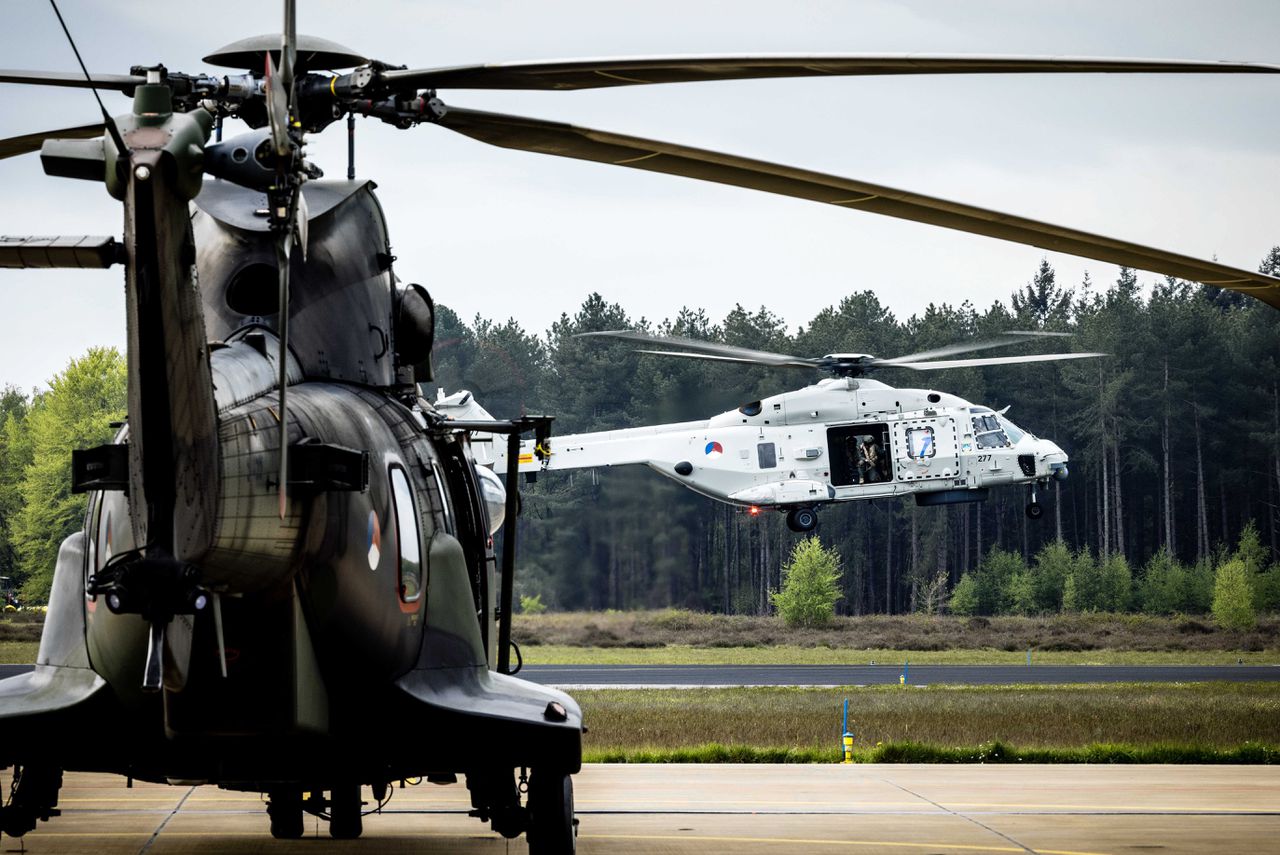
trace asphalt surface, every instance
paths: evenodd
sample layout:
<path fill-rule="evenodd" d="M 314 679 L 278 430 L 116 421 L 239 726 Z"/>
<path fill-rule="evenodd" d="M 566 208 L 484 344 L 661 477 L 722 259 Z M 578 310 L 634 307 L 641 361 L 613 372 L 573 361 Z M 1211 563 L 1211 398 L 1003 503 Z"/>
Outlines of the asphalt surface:
<path fill-rule="evenodd" d="M 730 686 L 836 686 L 898 684 L 904 670 L 901 665 L 863 666 L 780 665 L 526 665 L 518 675 L 535 683 L 573 688 L 711 687 Z M 995 666 L 941 666 L 919 665 L 906 668 L 907 683 L 914 685 L 944 684 L 981 685 L 1140 682 L 1280 681 L 1280 665 L 1186 666 L 999 665 Z M 0 665 L 0 679 L 31 670 L 31 665 Z"/>
<path fill-rule="evenodd" d="M 1102 855 L 1275 852 L 1280 830 L 1280 768 L 1219 766 L 799 765 L 784 766 L 682 765 L 588 765 L 574 779 L 579 830 L 578 851 L 587 855 L 660 852 L 666 855 L 860 853 Z M 63 813 L 18 841 L 3 839 L 2 850 L 40 855 L 188 855 L 415 853 L 519 855 L 528 851 L 523 837 L 507 842 L 467 815 L 469 801 L 465 785 L 397 787 L 382 814 L 366 816 L 360 841 L 332 841 L 323 822 L 307 817 L 304 840 L 271 840 L 263 799 L 256 793 L 224 792 L 213 787 L 167 786 L 136 782 L 131 790 L 119 776 L 75 773 L 66 775 L 58 804 Z M 8 791 L 9 775 L 0 776 L 0 789 Z"/>
<path fill-rule="evenodd" d="M 835 686 L 897 684 L 904 672 L 902 664 L 878 666 L 764 665 L 527 665 L 518 675 L 533 682 L 564 687 L 585 687 Z M 1068 683 L 1250 681 L 1280 681 L 1280 666 L 1256 665 L 1218 666 L 1135 666 L 1035 665 L 958 666 L 910 665 L 905 669 L 909 685 L 947 684 L 990 685 L 1025 683 L 1058 684 Z"/>

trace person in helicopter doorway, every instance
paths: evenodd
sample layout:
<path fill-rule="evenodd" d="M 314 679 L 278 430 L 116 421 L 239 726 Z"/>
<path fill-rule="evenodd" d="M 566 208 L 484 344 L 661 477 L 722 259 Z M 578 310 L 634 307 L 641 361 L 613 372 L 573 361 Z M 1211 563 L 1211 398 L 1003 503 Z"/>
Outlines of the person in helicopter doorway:
<path fill-rule="evenodd" d="M 858 459 L 858 484 L 875 483 L 883 480 L 882 471 L 882 451 L 874 436 L 869 434 L 861 436 L 857 449 Z"/>

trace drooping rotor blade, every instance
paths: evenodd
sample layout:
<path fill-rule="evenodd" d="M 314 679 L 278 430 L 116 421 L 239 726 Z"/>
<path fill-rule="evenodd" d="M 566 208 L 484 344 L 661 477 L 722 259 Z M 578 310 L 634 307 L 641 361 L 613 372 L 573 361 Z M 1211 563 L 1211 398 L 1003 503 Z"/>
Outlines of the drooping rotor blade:
<path fill-rule="evenodd" d="M 1032 355 L 921 362 L 896 362 L 890 363 L 879 361 L 872 363 L 873 367 L 882 367 L 905 368 L 916 370 L 938 370 L 952 368 L 977 367 L 995 365 L 1028 363 L 1103 357 L 1110 354 L 1094 352 L 1075 352 L 1056 354 L 1036 354 Z"/>
<path fill-rule="evenodd" d="M 145 77 L 133 75 L 93 74 L 87 79 L 82 73 L 17 70 L 0 70 L 0 83 L 7 83 L 80 88 L 95 88 L 121 91 L 131 95 L 136 87 L 145 83 Z"/>
<path fill-rule="evenodd" d="M 39 150 L 46 139 L 81 139 L 99 136 L 105 132 L 105 126 L 101 123 L 92 124 L 40 132 L 0 140 L 0 159 L 6 158 Z"/>
<path fill-rule="evenodd" d="M 297 37 L 296 26 L 296 0 L 284 0 L 284 15 L 279 70 L 282 87 L 288 96 L 288 102 L 292 106 L 292 94 L 295 74 Z"/>
<path fill-rule="evenodd" d="M 656 336 L 636 331 L 621 330 L 581 333 L 574 337 L 602 337 L 653 345 L 662 345 L 681 348 L 688 352 L 677 354 L 683 356 L 702 355 L 758 364 L 775 367 L 795 367 L 814 368 L 819 367 L 819 361 L 794 356 L 675 336 Z"/>
<path fill-rule="evenodd" d="M 1031 339 L 1039 337 L 1069 337 L 1070 333 L 1033 331 L 1009 331 L 1000 334 L 1000 338 L 956 344 L 886 359 L 877 359 L 875 363 L 883 365 L 934 359 L 955 354 L 1007 346 L 1026 342 Z"/>
<path fill-rule="evenodd" d="M 786 55 L 611 58 L 488 64 L 382 72 L 381 80 L 391 88 L 416 89 L 463 88 L 523 90 L 571 90 L 621 86 L 738 79 L 862 75 L 1042 73 L 1280 73 L 1280 66 L 1256 63 L 1120 58 L 1021 56 L 979 56 L 907 54 L 848 54 L 844 55 Z"/>
<path fill-rule="evenodd" d="M 450 107 L 436 123 L 462 134 L 493 145 L 700 179 L 885 215 L 1006 240 L 1244 292 L 1280 309 L 1280 278 L 1099 235 L 871 183 L 733 155 L 525 117 Z"/>
<path fill-rule="evenodd" d="M 289 111 L 288 91 L 284 87 L 272 55 L 266 54 L 264 64 L 264 72 L 267 115 L 271 134 L 273 148 L 278 157 L 285 157 L 290 151 L 288 131 Z"/>
<path fill-rule="evenodd" d="M 277 235 L 276 252 L 278 268 L 278 320 L 277 329 L 279 346 L 278 363 L 278 418 L 279 440 L 278 503 L 279 517 L 283 520 L 286 514 L 288 474 L 287 396 L 288 380 L 288 342 L 290 251 L 293 239 L 289 231 Z"/>
<path fill-rule="evenodd" d="M 752 364 L 761 364 L 759 360 L 740 357 L 681 351 L 641 349 L 636 349 L 635 352 L 644 354 L 690 358 L 711 361 L 719 361 Z M 788 363 L 783 365 L 770 367 L 795 367 L 811 369 L 817 366 L 809 364 Z"/>

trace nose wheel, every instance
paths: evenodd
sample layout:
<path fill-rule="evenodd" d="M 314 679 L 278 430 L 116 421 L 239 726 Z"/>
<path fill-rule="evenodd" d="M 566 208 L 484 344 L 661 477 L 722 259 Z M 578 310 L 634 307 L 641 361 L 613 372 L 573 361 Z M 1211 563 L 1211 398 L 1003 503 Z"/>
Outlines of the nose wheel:
<path fill-rule="evenodd" d="M 812 508 L 796 508 L 787 512 L 787 524 L 790 530 L 800 533 L 805 533 L 813 530 L 817 524 L 816 510 Z"/>
<path fill-rule="evenodd" d="M 1042 518 L 1044 513 L 1044 508 L 1037 500 L 1036 486 L 1032 483 L 1030 493 L 1030 498 L 1025 510 L 1026 516 L 1032 520 L 1038 520 Z"/>

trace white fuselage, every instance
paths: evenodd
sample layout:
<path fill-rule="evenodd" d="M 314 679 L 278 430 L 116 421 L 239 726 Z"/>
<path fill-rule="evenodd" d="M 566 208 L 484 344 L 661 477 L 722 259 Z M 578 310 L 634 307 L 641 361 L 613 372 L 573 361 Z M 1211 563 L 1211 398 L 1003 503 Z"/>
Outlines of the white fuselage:
<path fill-rule="evenodd" d="M 1066 477 L 1067 455 L 1055 444 L 1022 431 L 998 413 L 950 394 L 927 390 L 893 388 L 872 379 L 830 378 L 803 389 L 776 395 L 706 420 L 552 437 L 549 458 L 539 459 L 530 440 L 522 444 L 519 468 L 522 472 L 643 464 L 701 494 L 733 504 L 764 506 L 810 506 L 829 502 L 912 494 L 936 494 L 921 497 L 922 503 L 980 500 L 990 486 L 1036 482 Z M 493 448 L 496 471 L 505 471 L 504 448 Z"/>

